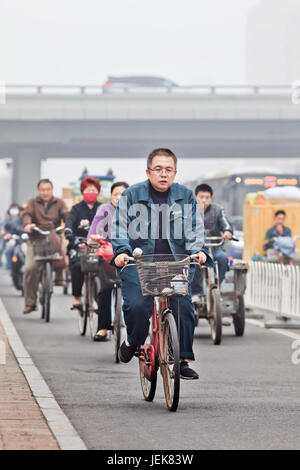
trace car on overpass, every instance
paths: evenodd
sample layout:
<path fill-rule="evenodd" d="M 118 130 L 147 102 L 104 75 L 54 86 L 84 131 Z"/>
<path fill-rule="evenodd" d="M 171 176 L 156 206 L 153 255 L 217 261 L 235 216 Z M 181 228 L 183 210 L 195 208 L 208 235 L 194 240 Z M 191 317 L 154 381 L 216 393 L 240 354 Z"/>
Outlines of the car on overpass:
<path fill-rule="evenodd" d="M 162 77 L 152 76 L 109 76 L 105 83 L 102 86 L 103 94 L 116 93 L 167 93 L 179 88 L 179 86 L 174 82 L 170 80 L 166 79 Z"/>

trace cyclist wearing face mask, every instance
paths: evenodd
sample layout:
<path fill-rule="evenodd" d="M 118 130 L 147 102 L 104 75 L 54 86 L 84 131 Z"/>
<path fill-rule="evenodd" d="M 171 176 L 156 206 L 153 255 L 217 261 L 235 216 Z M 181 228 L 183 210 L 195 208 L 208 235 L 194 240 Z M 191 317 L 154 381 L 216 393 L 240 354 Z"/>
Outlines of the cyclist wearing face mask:
<path fill-rule="evenodd" d="M 73 304 L 73 308 L 77 308 L 81 306 L 82 286 L 83 286 L 84 278 L 80 265 L 78 253 L 78 248 L 74 243 L 75 237 L 87 237 L 91 224 L 96 214 L 98 208 L 101 204 L 97 201 L 101 187 L 99 180 L 96 178 L 91 176 L 87 176 L 82 179 L 80 189 L 84 200 L 73 206 L 66 220 L 66 228 L 65 232 L 67 239 L 69 239 L 68 251 L 72 281 L 72 294 L 74 297 Z"/>
<path fill-rule="evenodd" d="M 11 239 L 13 235 L 21 235 L 24 231 L 22 221 L 20 215 L 20 211 L 23 209 L 17 204 L 12 204 L 8 210 L 8 215 L 4 222 L 4 238 L 7 243 Z M 5 251 L 5 255 L 7 259 L 7 269 L 11 271 L 12 265 L 12 256 L 14 248 L 13 246 L 9 246 L 7 250 Z"/>
<path fill-rule="evenodd" d="M 129 186 L 126 182 L 115 182 L 111 188 L 111 200 L 108 204 L 103 204 L 98 209 L 89 231 L 88 238 L 93 241 L 100 239 L 110 241 L 111 233 L 111 226 L 114 213 L 118 202 L 122 194 Z M 112 286 L 107 287 L 105 285 L 100 291 L 98 297 L 98 331 L 93 340 L 99 342 L 107 340 L 107 331 L 111 329 L 111 298 Z M 100 267 L 99 275 L 101 281 L 101 265 Z"/>

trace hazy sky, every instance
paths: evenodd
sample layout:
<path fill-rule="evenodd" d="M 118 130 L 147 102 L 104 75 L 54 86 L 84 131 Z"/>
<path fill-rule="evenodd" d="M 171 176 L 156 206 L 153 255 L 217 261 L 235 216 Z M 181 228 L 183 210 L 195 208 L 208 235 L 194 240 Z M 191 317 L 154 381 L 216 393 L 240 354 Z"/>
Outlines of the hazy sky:
<path fill-rule="evenodd" d="M 210 83 L 246 84 L 246 31 L 247 13 L 251 7 L 258 4 L 260 0 L 42 0 L 0 0 L 0 79 L 9 83 L 102 84 L 108 75 L 142 74 L 161 75 L 183 84 Z M 42 167 L 43 176 L 48 176 L 54 180 L 57 193 L 60 193 L 61 187 L 78 178 L 85 165 L 91 173 L 102 174 L 112 165 L 118 179 L 124 179 L 131 183 L 144 179 L 145 161 L 141 160 L 104 160 L 78 161 L 49 160 Z M 184 160 L 179 163 L 178 180 L 182 182 L 201 175 L 239 168 L 244 165 L 268 166 L 270 162 L 263 159 L 254 161 L 209 159 L 211 160 Z M 288 15 L 293 16 L 293 11 L 285 0 L 271 0 L 270 13 L 266 18 L 266 25 L 272 24 L 272 5 L 284 4 Z M 300 171 L 297 161 L 292 159 L 288 165 L 290 170 Z M 283 169 L 288 162 L 282 160 L 272 164 Z M 4 165 L 0 165 L 0 175 L 9 172 Z"/>
<path fill-rule="evenodd" d="M 102 83 L 109 74 L 145 74 L 162 75 L 183 84 L 207 82 L 220 83 L 245 83 L 245 28 L 247 11 L 253 5 L 257 4 L 258 0 L 57 0 L 0 0 L 0 80 L 4 80 L 8 83 L 78 83 L 95 84 Z"/>

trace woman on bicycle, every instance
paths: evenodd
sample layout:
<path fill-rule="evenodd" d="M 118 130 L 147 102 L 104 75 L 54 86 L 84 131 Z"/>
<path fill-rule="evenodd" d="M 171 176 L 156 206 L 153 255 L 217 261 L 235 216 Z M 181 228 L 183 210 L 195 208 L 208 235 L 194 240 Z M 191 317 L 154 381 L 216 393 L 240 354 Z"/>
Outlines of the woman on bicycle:
<path fill-rule="evenodd" d="M 110 242 L 112 219 L 118 202 L 124 190 L 130 186 L 125 182 L 115 182 L 111 188 L 111 199 L 110 203 L 102 204 L 98 209 L 88 234 L 88 240 L 95 241 L 99 239 L 103 239 Z M 98 314 L 98 331 L 94 338 L 94 341 L 106 341 L 107 337 L 107 331 L 111 329 L 111 293 L 112 287 L 100 289 L 98 300 L 99 309 Z M 101 278 L 101 265 L 100 267 L 100 280 Z"/>
<path fill-rule="evenodd" d="M 82 288 L 84 280 L 84 276 L 81 270 L 78 252 L 78 248 L 75 242 L 75 237 L 87 237 L 92 221 L 100 204 L 97 200 L 100 192 L 101 186 L 99 180 L 96 178 L 91 176 L 87 176 L 82 179 L 80 189 L 83 196 L 83 200 L 73 206 L 66 220 L 66 237 L 69 241 L 68 250 L 68 254 L 70 261 L 70 267 L 72 282 L 73 308 L 82 308 L 81 298 L 82 296 Z"/>

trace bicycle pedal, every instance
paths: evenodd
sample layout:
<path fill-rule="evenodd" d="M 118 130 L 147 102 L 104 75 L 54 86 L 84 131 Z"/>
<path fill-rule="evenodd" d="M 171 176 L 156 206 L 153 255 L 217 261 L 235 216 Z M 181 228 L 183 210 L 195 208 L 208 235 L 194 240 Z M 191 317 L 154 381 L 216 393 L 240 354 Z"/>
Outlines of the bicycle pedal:
<path fill-rule="evenodd" d="M 222 321 L 222 326 L 228 327 L 231 326 L 232 323 L 231 323 L 230 319 L 226 318 L 223 318 Z"/>
<path fill-rule="evenodd" d="M 70 310 L 73 311 L 82 311 L 83 307 L 81 306 L 76 306 L 78 305 L 70 307 Z"/>
<path fill-rule="evenodd" d="M 139 358 L 140 358 L 142 355 L 144 359 L 145 357 L 145 355 L 144 350 L 139 347 L 135 352 L 134 355 Z"/>

